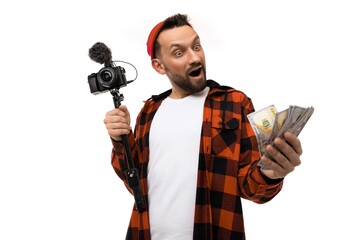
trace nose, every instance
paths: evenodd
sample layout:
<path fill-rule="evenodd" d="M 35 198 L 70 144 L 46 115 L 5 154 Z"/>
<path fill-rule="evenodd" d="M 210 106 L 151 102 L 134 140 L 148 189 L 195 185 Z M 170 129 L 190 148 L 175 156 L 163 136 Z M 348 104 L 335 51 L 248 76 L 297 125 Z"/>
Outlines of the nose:
<path fill-rule="evenodd" d="M 192 49 L 191 48 L 188 52 L 189 56 L 189 60 L 190 64 L 200 62 L 201 60 L 201 51 L 196 51 Z"/>

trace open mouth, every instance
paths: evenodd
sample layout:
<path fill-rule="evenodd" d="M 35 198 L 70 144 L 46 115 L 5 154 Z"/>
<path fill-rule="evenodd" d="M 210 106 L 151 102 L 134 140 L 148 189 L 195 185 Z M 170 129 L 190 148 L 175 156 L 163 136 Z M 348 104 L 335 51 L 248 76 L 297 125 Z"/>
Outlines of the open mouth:
<path fill-rule="evenodd" d="M 197 68 L 193 70 L 189 73 L 189 76 L 194 77 L 196 77 L 200 75 L 202 67 L 198 67 L 200 68 Z"/>

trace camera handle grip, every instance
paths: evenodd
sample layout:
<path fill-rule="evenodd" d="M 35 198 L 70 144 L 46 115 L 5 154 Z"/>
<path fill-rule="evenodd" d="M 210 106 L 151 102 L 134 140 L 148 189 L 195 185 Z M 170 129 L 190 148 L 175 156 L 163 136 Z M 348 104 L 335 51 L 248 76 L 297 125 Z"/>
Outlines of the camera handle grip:
<path fill-rule="evenodd" d="M 128 137 L 127 135 L 121 135 L 122 141 L 124 145 L 125 149 L 125 155 L 128 167 L 127 172 L 126 170 L 126 175 L 129 186 L 132 190 L 135 201 L 135 205 L 136 209 L 140 212 L 143 212 L 145 209 L 145 205 L 144 200 L 142 195 L 142 191 L 140 183 L 138 171 L 135 167 L 135 166 L 131 153 L 131 149 Z M 121 104 L 121 100 L 122 102 L 124 98 L 123 95 L 119 93 L 118 89 L 114 89 L 110 91 L 113 96 L 113 100 L 114 102 L 115 108 L 118 108 Z"/>

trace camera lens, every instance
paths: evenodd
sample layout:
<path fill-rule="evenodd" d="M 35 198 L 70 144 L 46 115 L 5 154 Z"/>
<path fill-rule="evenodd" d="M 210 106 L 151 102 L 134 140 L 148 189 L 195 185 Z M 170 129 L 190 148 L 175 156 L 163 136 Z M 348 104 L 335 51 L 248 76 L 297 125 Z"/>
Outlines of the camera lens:
<path fill-rule="evenodd" d="M 116 86 L 117 80 L 117 75 L 114 69 L 110 67 L 103 67 L 97 74 L 97 78 L 99 85 L 106 89 L 106 88 L 108 89 L 113 87 Z"/>
<path fill-rule="evenodd" d="M 111 72 L 107 70 L 106 70 L 102 72 L 101 73 L 101 79 L 105 82 L 110 82 L 112 80 L 113 76 Z"/>

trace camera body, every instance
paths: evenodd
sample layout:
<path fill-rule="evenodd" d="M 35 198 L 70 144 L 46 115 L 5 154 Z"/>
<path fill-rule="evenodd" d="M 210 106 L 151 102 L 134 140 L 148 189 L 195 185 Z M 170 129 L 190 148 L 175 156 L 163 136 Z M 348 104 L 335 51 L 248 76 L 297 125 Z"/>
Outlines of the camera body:
<path fill-rule="evenodd" d="M 105 67 L 101 69 L 100 69 L 98 73 L 93 73 L 88 76 L 88 81 L 91 93 L 97 95 L 95 94 L 103 93 L 109 90 L 114 89 L 118 89 L 127 85 L 127 82 L 125 74 L 125 69 L 120 66 L 115 66 L 117 67 Z"/>

